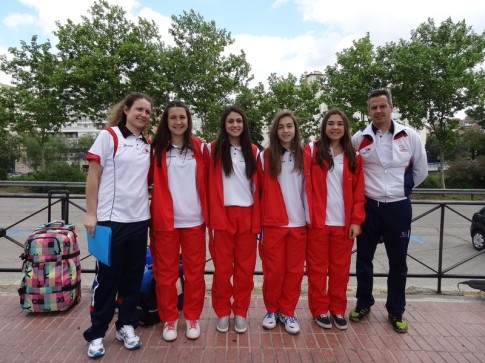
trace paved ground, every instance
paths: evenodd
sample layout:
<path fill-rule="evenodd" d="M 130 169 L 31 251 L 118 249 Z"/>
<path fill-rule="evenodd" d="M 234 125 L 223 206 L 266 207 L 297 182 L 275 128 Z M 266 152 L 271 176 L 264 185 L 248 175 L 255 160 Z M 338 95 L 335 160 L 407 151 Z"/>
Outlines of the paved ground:
<path fill-rule="evenodd" d="M 100 361 L 109 362 L 282 362 L 294 363 L 328 362 L 485 362 L 485 295 L 479 295 L 464 297 L 435 297 L 409 296 L 406 315 L 411 324 L 408 334 L 395 334 L 387 320 L 383 299 L 378 298 L 367 321 L 362 323 L 351 323 L 347 331 L 321 329 L 310 318 L 306 297 L 301 299 L 296 312 L 301 324 L 302 332 L 295 336 L 288 335 L 282 326 L 277 326 L 272 332 L 261 329 L 260 322 L 265 311 L 261 295 L 255 292 L 249 312 L 249 331 L 245 334 L 238 334 L 231 330 L 225 334 L 215 331 L 216 318 L 207 295 L 201 321 L 202 334 L 198 340 L 192 341 L 185 338 L 183 320 L 179 326 L 179 338 L 174 342 L 168 343 L 161 340 L 161 325 L 137 329 L 143 344 L 141 350 L 129 352 L 115 339 L 112 325 L 105 340 L 106 354 Z M 86 354 L 87 346 L 82 337 L 82 331 L 89 326 L 88 310 L 90 291 L 85 291 L 79 304 L 67 312 L 35 315 L 23 312 L 19 307 L 17 294 L 10 292 L 0 292 L 0 362 L 59 362 L 90 361 Z M 353 306 L 354 300 L 350 299 L 349 307 Z"/>

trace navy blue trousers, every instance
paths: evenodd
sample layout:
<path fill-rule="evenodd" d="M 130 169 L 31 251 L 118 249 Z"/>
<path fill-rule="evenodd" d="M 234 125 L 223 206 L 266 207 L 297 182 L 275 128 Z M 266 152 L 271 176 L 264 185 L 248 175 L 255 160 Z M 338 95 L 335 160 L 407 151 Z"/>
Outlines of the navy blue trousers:
<path fill-rule="evenodd" d="M 110 266 L 97 262 L 97 272 L 95 277 L 96 281 L 90 306 L 91 326 L 82 334 L 87 341 L 104 337 L 115 312 L 116 302 L 118 302 L 118 318 L 115 324 L 118 331 L 123 325 L 131 325 L 136 328 L 138 324 L 138 317 L 137 304 L 146 261 L 146 253 L 148 233 L 148 221 L 128 223 L 109 222 L 101 222 L 97 224 L 111 227 L 112 231 Z"/>
<path fill-rule="evenodd" d="M 389 262 L 389 270 L 387 282 L 387 295 L 386 308 L 389 314 L 404 314 L 406 304 L 405 295 L 407 272 L 407 253 L 411 229 L 412 209 L 410 199 L 389 203 L 381 203 L 368 198 L 365 205 L 366 218 L 362 226 L 362 234 L 357 237 L 357 258 L 356 265 L 357 287 L 357 306 L 361 308 L 370 308 L 375 302 L 372 292 L 373 288 L 373 260 L 378 243 L 383 241 Z"/>

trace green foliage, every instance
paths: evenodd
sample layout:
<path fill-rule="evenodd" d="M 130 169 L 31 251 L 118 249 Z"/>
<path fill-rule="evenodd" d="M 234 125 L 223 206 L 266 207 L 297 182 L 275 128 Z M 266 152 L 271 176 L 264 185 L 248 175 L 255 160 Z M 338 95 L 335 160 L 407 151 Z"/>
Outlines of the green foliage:
<path fill-rule="evenodd" d="M 169 32 L 174 38 L 175 46 L 167 50 L 163 66 L 169 82 L 173 98 L 181 99 L 191 106 L 197 116 L 201 119 L 202 125 L 201 135 L 208 140 L 216 139 L 219 131 L 219 119 L 224 106 L 231 104 L 232 95 L 237 94 L 249 81 L 250 66 L 247 62 L 243 50 L 238 54 L 226 54 L 227 47 L 235 43 L 230 33 L 224 29 L 219 29 L 214 21 L 206 22 L 201 15 L 192 10 L 179 16 L 172 16 L 172 26 Z"/>
<path fill-rule="evenodd" d="M 432 173 L 430 172 L 427 177 L 418 187 L 419 188 L 433 188 L 438 189 L 436 188 L 441 188 L 440 178 L 438 174 L 436 173 Z"/>
<path fill-rule="evenodd" d="M 44 149 L 48 134 L 58 132 L 63 125 L 67 123 L 68 115 L 64 102 L 64 98 L 61 80 L 64 75 L 60 68 L 60 64 L 55 54 L 51 53 L 51 45 L 49 41 L 39 44 L 37 40 L 37 36 L 33 36 L 29 44 L 22 40 L 20 48 L 9 48 L 11 60 L 7 59 L 6 55 L 0 55 L 0 70 L 11 76 L 14 87 L 2 91 L 1 102 L 5 107 L 0 118 L 8 118 L 13 131 L 21 132 L 30 132 L 33 138 L 35 138 L 40 146 L 40 160 L 41 166 L 45 166 Z"/>
<path fill-rule="evenodd" d="M 451 163 L 449 168 L 446 173 L 446 180 L 447 186 L 451 188 L 470 189 L 485 189 L 485 156 L 480 156 L 474 160 L 469 160 L 461 159 Z"/>
<path fill-rule="evenodd" d="M 374 50 L 374 46 L 371 42 L 369 33 L 366 36 L 358 40 L 354 41 L 352 47 L 345 49 L 341 52 L 336 54 L 337 58 L 337 62 L 335 65 L 326 67 L 323 83 L 323 94 L 324 100 L 328 108 L 339 108 L 344 111 L 349 119 L 353 124 L 354 131 L 362 127 L 367 119 L 367 107 L 366 102 L 367 94 L 371 89 L 385 87 L 389 84 L 387 76 L 388 70 L 383 65 L 382 57 L 386 54 L 379 48 Z"/>
<path fill-rule="evenodd" d="M 45 155 L 44 156 L 46 163 L 50 163 L 60 161 L 65 161 L 69 160 L 70 153 L 72 152 L 70 143 L 64 135 L 60 134 L 56 134 L 52 135 L 47 135 L 47 138 L 44 144 Z M 41 169 L 41 155 L 40 151 L 42 147 L 37 139 L 30 134 L 25 133 L 22 142 L 25 148 L 25 157 L 24 163 L 34 170 Z"/>
<path fill-rule="evenodd" d="M 103 120 L 107 110 L 122 99 L 128 92 L 135 91 L 147 93 L 160 104 L 164 104 L 168 98 L 167 81 L 162 67 L 164 63 L 163 54 L 164 46 L 160 38 L 159 31 L 155 23 L 139 18 L 137 24 L 127 19 L 126 13 L 122 8 L 102 0 L 97 0 L 89 10 L 89 16 L 83 16 L 79 25 L 70 20 L 63 24 L 57 21 L 58 30 L 54 32 L 60 41 L 57 46 L 65 75 L 63 83 L 71 110 L 75 112 L 82 112 Z"/>
<path fill-rule="evenodd" d="M 86 174 L 81 171 L 79 165 L 74 164 L 70 164 L 64 161 L 56 161 L 48 164 L 44 170 L 40 170 L 33 173 L 31 177 L 27 178 L 30 180 L 39 181 L 49 181 L 72 182 L 86 182 Z M 43 192 L 47 192 L 51 188 L 45 187 L 37 187 L 32 190 L 39 193 Z M 71 192 L 75 193 L 79 193 L 81 190 L 71 188 Z"/>

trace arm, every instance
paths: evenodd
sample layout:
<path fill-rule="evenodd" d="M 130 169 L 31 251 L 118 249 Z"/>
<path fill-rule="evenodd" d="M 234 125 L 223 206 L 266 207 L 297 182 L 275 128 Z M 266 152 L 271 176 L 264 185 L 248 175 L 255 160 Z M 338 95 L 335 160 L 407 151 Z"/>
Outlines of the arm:
<path fill-rule="evenodd" d="M 90 235 L 94 236 L 94 231 L 97 221 L 97 206 L 99 183 L 100 177 L 102 173 L 102 167 L 98 162 L 94 161 L 89 161 L 89 169 L 86 184 L 86 214 L 84 220 L 84 225 L 87 231 Z"/>
<path fill-rule="evenodd" d="M 356 238 L 358 234 L 360 234 L 361 230 L 360 226 L 365 218 L 365 210 L 364 206 L 365 202 L 364 190 L 365 184 L 361 155 L 357 155 L 356 164 L 356 168 L 354 172 L 353 185 L 353 205 L 349 233 L 349 238 L 352 239 Z"/>
<path fill-rule="evenodd" d="M 426 178 L 428 174 L 428 168 L 427 157 L 425 149 L 417 133 L 413 131 L 413 149 L 414 147 L 413 154 L 413 175 L 414 187 L 416 187 L 423 182 Z"/>

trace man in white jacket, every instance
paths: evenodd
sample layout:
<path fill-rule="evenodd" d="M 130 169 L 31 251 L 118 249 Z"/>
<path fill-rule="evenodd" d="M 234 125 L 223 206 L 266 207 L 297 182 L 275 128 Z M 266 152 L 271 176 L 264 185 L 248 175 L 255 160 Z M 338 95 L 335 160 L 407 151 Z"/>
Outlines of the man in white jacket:
<path fill-rule="evenodd" d="M 408 270 L 406 260 L 411 229 L 412 209 L 409 197 L 413 189 L 427 178 L 427 159 L 424 147 L 417 133 L 412 129 L 392 120 L 391 115 L 393 107 L 391 92 L 387 89 L 376 89 L 369 93 L 367 102 L 369 115 L 372 121 L 366 128 L 356 133 L 351 140 L 362 157 L 365 179 L 365 190 L 366 202 L 365 206 L 366 218 L 362 226 L 362 233 L 357 239 L 357 259 L 356 264 L 357 286 L 357 305 L 349 314 L 350 321 L 360 322 L 369 312 L 375 301 L 372 294 L 373 284 L 373 260 L 377 245 L 380 241 L 384 243 L 389 261 L 389 274 L 387 284 L 388 289 L 386 305 L 390 321 L 395 331 L 401 333 L 407 332 L 408 323 L 403 316 L 405 309 L 405 290 Z"/>

